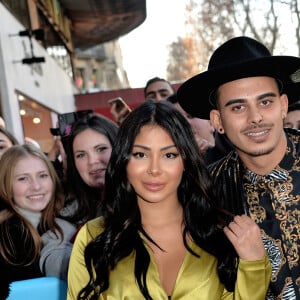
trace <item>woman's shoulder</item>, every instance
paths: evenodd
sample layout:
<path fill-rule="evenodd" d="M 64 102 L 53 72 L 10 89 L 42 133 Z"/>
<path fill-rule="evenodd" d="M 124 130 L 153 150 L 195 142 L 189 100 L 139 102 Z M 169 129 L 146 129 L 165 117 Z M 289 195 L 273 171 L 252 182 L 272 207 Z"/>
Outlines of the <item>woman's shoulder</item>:
<path fill-rule="evenodd" d="M 98 217 L 89 221 L 84 225 L 86 228 L 86 229 L 92 237 L 93 238 L 94 238 L 99 235 L 99 234 L 103 232 L 104 228 L 104 221 L 103 217 Z"/>
<path fill-rule="evenodd" d="M 90 241 L 94 239 L 100 234 L 103 232 L 104 228 L 104 221 L 102 217 L 98 217 L 94 219 L 92 219 L 88 221 L 78 229 L 78 234 L 76 235 L 76 239 L 79 240 L 86 241 Z"/>
<path fill-rule="evenodd" d="M 62 218 L 58 217 L 56 218 L 55 219 L 55 220 L 59 227 L 63 229 L 64 230 L 70 231 L 75 230 L 76 230 L 76 226 L 72 223 Z"/>

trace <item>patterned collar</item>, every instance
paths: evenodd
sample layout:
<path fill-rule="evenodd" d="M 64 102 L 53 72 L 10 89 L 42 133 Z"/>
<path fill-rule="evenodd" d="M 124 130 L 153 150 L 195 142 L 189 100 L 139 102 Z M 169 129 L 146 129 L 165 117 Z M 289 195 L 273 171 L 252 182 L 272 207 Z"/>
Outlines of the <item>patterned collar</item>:
<path fill-rule="evenodd" d="M 269 174 L 265 175 L 259 175 L 247 169 L 245 175 L 247 179 L 250 183 L 254 184 L 258 182 L 266 182 L 266 183 L 273 180 L 280 182 L 284 182 L 287 180 L 289 173 L 286 171 L 282 169 L 278 169 L 274 168 Z"/>

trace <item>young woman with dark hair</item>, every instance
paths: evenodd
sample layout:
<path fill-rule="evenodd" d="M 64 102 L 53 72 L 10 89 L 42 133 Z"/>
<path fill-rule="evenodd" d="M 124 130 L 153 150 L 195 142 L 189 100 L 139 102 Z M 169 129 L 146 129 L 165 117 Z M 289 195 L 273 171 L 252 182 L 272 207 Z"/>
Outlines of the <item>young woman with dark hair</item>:
<path fill-rule="evenodd" d="M 247 299 L 252 300 L 265 298 L 271 274 L 270 264 L 264 248 L 258 226 L 246 215 L 232 216 L 218 208 L 213 186 L 189 125 L 183 116 L 170 103 L 149 100 L 133 110 L 120 126 L 116 142 L 113 148 L 105 179 L 105 194 L 102 204 L 102 217 L 90 221 L 82 227 L 76 238 L 71 257 L 68 276 L 68 299 L 181 299 Z"/>
<path fill-rule="evenodd" d="M 67 160 L 65 188 L 66 186 L 66 201 L 65 208 L 62 214 L 68 220 L 80 227 L 86 221 L 101 215 L 101 202 L 105 179 L 105 173 L 112 149 L 118 130 L 118 126 L 111 120 L 99 114 L 92 114 L 94 115 L 84 117 L 80 119 L 73 125 L 72 130 L 69 136 L 63 138 Z"/>

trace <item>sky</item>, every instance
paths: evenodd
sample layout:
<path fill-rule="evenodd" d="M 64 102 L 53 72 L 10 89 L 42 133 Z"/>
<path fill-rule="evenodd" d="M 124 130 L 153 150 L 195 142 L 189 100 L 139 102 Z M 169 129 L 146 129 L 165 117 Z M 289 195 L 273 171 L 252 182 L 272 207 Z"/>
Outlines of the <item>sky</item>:
<path fill-rule="evenodd" d="M 145 20 L 142 24 L 132 31 L 119 39 L 123 58 L 123 65 L 126 71 L 129 81 L 132 88 L 140 87 L 144 87 L 147 81 L 151 78 L 156 76 L 166 78 L 166 71 L 168 55 L 168 51 L 167 46 L 176 41 L 178 36 L 184 36 L 185 4 L 187 0 L 146 0 L 147 9 L 147 15 Z M 290 38 L 290 18 L 287 23 L 281 24 L 285 29 L 285 34 L 281 35 L 283 49 L 276 51 L 275 55 L 293 55 L 297 56 L 297 51 L 291 47 Z M 285 20 L 286 13 L 283 9 L 279 9 L 282 15 L 280 20 Z"/>
<path fill-rule="evenodd" d="M 140 87 L 144 87 L 147 81 L 151 78 L 156 76 L 166 78 L 166 70 L 168 55 L 168 51 L 167 46 L 177 39 L 178 36 L 182 36 L 184 31 L 184 14 L 185 0 L 146 0 L 147 10 L 147 15 L 145 20 L 142 24 L 132 31 L 119 39 L 123 58 L 123 64 L 124 68 L 127 72 L 128 79 L 132 88 Z"/>

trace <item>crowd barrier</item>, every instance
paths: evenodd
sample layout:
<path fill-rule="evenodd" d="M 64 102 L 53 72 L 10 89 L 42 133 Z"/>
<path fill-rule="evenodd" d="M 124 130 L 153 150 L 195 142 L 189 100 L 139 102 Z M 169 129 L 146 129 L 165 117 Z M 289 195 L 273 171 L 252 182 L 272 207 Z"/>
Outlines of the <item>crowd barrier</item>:
<path fill-rule="evenodd" d="M 37 278 L 18 281 L 12 282 L 10 286 L 11 291 L 9 296 L 6 300 L 66 300 L 67 292 L 67 285 L 66 281 L 60 279 L 55 277 L 40 277 L 42 278 Z"/>

